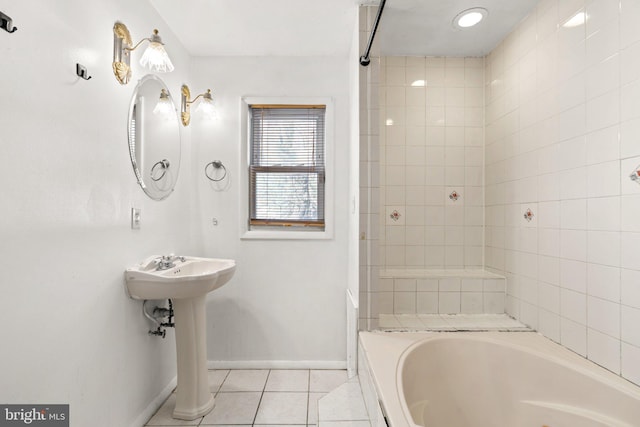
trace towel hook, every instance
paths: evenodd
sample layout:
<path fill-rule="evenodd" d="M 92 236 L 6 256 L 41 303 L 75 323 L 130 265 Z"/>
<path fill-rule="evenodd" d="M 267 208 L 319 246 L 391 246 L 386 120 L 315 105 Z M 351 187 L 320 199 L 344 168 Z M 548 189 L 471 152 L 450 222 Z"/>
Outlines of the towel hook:
<path fill-rule="evenodd" d="M 13 26 L 13 22 L 11 18 L 7 15 L 1 12 L 0 13 L 0 28 L 1 28 L 10 33 L 13 33 L 17 31 L 17 27 Z"/>
<path fill-rule="evenodd" d="M 85 80 L 89 80 L 93 77 L 92 76 L 88 76 L 88 73 L 86 67 L 85 67 L 79 63 L 77 63 L 76 66 L 76 72 L 77 76 Z"/>

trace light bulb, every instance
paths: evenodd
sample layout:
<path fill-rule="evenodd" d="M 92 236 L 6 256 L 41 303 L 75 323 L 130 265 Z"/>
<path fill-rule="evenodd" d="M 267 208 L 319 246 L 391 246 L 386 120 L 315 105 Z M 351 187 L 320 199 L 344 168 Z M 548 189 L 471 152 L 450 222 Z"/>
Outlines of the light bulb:
<path fill-rule="evenodd" d="M 211 91 L 209 88 L 206 93 L 202 94 L 202 98 L 197 107 L 195 111 L 197 114 L 201 114 L 205 118 L 209 120 L 214 120 L 216 117 L 216 112 L 212 96 Z"/>
<path fill-rule="evenodd" d="M 203 99 L 198 105 L 196 109 L 196 113 L 201 115 L 208 120 L 212 120 L 216 118 L 216 113 L 214 105 L 212 100 Z"/>
<path fill-rule="evenodd" d="M 153 114 L 157 115 L 165 120 L 169 120 L 173 111 L 173 106 L 171 102 L 165 89 L 161 90 L 160 98 L 155 107 L 153 111 Z"/>

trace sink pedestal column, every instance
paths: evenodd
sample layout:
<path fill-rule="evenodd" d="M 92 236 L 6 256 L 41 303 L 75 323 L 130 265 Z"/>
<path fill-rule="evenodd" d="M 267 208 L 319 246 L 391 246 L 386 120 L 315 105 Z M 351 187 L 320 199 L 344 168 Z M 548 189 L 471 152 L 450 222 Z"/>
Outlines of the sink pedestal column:
<path fill-rule="evenodd" d="M 172 418 L 187 420 L 193 420 L 203 416 L 210 412 L 214 405 L 214 398 L 209 389 L 207 367 L 206 334 L 206 324 L 205 305 L 206 295 L 183 299 L 173 299 L 177 360 L 177 380 L 176 403 Z"/>

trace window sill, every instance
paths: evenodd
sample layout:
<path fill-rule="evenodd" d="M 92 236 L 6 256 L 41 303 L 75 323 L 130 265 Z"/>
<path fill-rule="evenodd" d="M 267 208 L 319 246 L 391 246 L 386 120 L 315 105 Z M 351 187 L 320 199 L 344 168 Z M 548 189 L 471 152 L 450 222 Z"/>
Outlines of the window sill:
<path fill-rule="evenodd" d="M 241 240 L 329 240 L 333 238 L 332 234 L 327 231 L 291 231 L 269 230 L 252 230 L 246 231 L 241 235 Z"/>

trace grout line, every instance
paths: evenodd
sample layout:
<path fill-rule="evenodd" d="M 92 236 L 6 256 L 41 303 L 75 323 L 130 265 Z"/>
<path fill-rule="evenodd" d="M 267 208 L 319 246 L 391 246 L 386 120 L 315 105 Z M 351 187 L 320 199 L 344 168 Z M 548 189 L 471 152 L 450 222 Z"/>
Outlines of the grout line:
<path fill-rule="evenodd" d="M 305 425 L 309 426 L 309 422 L 310 402 L 310 383 L 311 379 L 310 377 L 311 369 L 308 370 L 307 380 L 308 378 L 307 385 L 307 409 L 306 414 Z M 316 420 L 316 425 L 318 422 L 318 420 Z"/>
<path fill-rule="evenodd" d="M 215 395 L 217 396 L 221 391 L 223 385 L 226 381 L 231 372 L 230 368 L 228 371 L 227 369 L 227 373 L 220 384 L 220 385 L 217 390 Z"/>
<path fill-rule="evenodd" d="M 258 404 L 257 408 L 256 406 L 256 411 L 254 415 L 253 420 L 251 424 L 252 426 L 255 425 L 255 424 L 257 417 L 265 391 L 267 383 L 268 383 L 269 377 L 271 373 L 271 369 L 269 369 L 268 372 L 267 377 L 263 386 Z"/>

